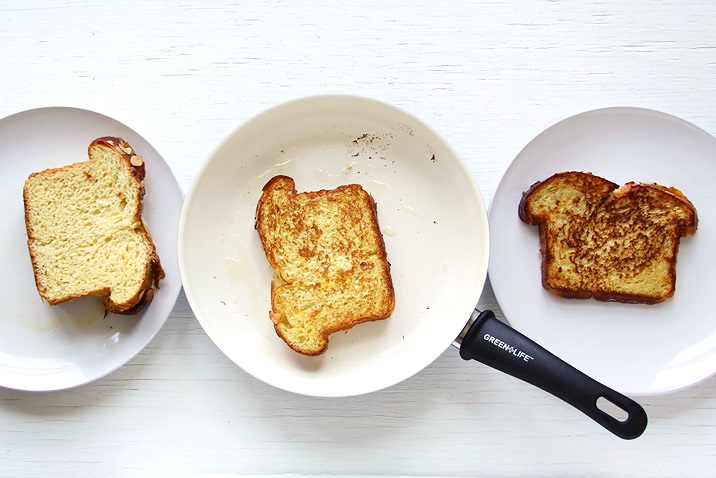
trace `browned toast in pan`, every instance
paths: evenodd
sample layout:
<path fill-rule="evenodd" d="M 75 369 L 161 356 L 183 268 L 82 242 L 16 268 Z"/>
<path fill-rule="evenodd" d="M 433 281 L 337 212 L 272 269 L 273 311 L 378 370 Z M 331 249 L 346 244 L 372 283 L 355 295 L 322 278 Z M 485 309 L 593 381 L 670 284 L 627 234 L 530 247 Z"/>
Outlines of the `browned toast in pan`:
<path fill-rule="evenodd" d="M 569 298 L 594 298 L 598 300 L 652 304 L 661 302 L 673 296 L 675 289 L 677 255 L 681 238 L 695 233 L 698 221 L 696 210 L 691 202 L 677 189 L 656 184 L 631 182 L 621 186 L 589 173 L 577 172 L 562 172 L 536 183 L 523 193 L 519 206 L 519 216 L 523 222 L 539 225 L 542 279 L 543 286 L 554 294 Z"/>
<path fill-rule="evenodd" d="M 275 176 L 264 186 L 262 195 L 257 205 L 255 224 L 266 256 L 274 271 L 274 277 L 271 284 L 271 308 L 270 317 L 277 333 L 293 350 L 306 355 L 318 355 L 326 350 L 329 334 L 348 329 L 362 322 L 387 318 L 392 313 L 395 303 L 395 296 L 383 238 L 378 225 L 376 202 L 359 184 L 342 185 L 336 189 L 297 193 L 293 179 L 285 176 Z"/>

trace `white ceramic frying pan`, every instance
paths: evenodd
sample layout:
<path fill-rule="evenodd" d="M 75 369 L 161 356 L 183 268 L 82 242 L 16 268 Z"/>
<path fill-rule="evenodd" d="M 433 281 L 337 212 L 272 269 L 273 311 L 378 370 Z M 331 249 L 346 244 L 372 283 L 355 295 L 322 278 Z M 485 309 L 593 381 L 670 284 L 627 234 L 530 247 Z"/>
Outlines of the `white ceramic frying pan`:
<path fill-rule="evenodd" d="M 528 381 L 564 399 L 622 438 L 634 438 L 644 431 L 647 420 L 643 409 L 631 400 L 581 374 L 494 318 L 490 311 L 480 314 L 475 309 L 487 276 L 489 241 L 487 214 L 480 192 L 458 154 L 433 130 L 409 114 L 381 102 L 350 96 L 317 96 L 293 101 L 273 108 L 249 120 L 231 134 L 204 165 L 188 193 L 182 213 L 179 235 L 179 263 L 186 295 L 199 322 L 217 347 L 250 375 L 279 388 L 301 394 L 317 396 L 351 396 L 375 391 L 402 381 L 423 369 L 456 342 L 464 359 L 476 359 Z M 254 225 L 255 208 L 264 184 L 277 173 L 293 177 L 299 191 L 330 189 L 342 184 L 360 183 L 376 200 L 396 293 L 396 307 L 390 319 L 363 324 L 331 336 L 328 351 L 319 357 L 304 357 L 290 350 L 276 334 L 269 318 L 271 269 L 265 258 Z M 628 413 L 622 421 L 596 406 L 601 396 Z"/>

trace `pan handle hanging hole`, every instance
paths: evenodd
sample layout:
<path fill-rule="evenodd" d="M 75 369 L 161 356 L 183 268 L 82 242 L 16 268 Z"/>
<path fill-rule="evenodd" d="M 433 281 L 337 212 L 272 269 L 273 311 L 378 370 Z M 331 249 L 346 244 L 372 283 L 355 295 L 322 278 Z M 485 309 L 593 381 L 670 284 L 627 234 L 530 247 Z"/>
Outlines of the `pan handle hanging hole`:
<path fill-rule="evenodd" d="M 598 409 L 612 417 L 620 422 L 625 422 L 629 416 L 628 412 L 607 398 L 603 396 L 599 396 L 596 401 L 596 405 Z"/>

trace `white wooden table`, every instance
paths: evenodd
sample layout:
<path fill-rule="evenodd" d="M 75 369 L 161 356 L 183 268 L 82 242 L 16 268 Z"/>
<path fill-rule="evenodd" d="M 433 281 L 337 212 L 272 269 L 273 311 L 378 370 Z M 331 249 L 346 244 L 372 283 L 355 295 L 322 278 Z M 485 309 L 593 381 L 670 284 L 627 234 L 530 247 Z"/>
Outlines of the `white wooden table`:
<path fill-rule="evenodd" d="M 712 1 L 581 1 L 347 2 L 161 2 L 9 1 L 0 1 L 0 44 L 2 48 L 0 116 L 40 106 L 74 106 L 101 112 L 136 129 L 162 153 L 186 191 L 203 161 L 230 131 L 258 111 L 294 97 L 322 93 L 360 94 L 390 102 L 417 115 L 440 131 L 466 159 L 488 203 L 505 168 L 525 144 L 553 122 L 589 109 L 618 105 L 641 106 L 672 113 L 716 135 L 716 4 Z M 452 348 L 423 372 L 385 391 L 349 399 L 312 399 L 277 390 L 248 376 L 214 347 L 199 325 L 182 294 L 170 318 L 152 344 L 119 371 L 86 386 L 62 392 L 28 393 L 0 388 L 0 477 L 190 476 L 224 473 L 247 475 L 588 476 L 713 476 L 716 465 L 716 379 L 708 380 L 683 392 L 640 400 L 651 419 L 646 433 L 636 441 L 619 440 L 562 402 L 511 377 L 478 364 L 463 362 Z M 481 306 L 499 310 L 489 286 L 481 297 Z"/>

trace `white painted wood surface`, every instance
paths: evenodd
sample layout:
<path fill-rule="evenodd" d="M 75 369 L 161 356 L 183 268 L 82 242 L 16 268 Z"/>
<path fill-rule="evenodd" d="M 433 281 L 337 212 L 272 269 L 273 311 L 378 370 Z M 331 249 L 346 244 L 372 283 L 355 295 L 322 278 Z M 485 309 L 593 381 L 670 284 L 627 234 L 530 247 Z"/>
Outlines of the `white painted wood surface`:
<path fill-rule="evenodd" d="M 371 96 L 407 109 L 437 128 L 463 155 L 489 203 L 502 173 L 523 146 L 551 123 L 585 110 L 614 105 L 644 106 L 674 114 L 716 134 L 716 3 L 710 1 L 526 1 L 512 0 L 429 2 L 139 2 L 37 1 L 0 1 L 0 43 L 3 53 L 0 116 L 35 107 L 58 105 L 88 108 L 118 119 L 141 133 L 161 152 L 186 190 L 203 161 L 230 131 L 259 110 L 291 98 L 316 93 L 350 93 Z M 510 377 L 477 364 L 463 362 L 452 348 L 422 373 L 385 391 L 350 399 L 318 399 L 292 395 L 260 383 L 229 362 L 207 338 L 182 295 L 165 327 L 146 349 L 122 369 L 90 385 L 67 391 L 33 394 L 0 388 L 0 475 L 9 477 L 144 476 L 192 476 L 215 473 L 250 475 L 583 476 L 712 476 L 716 467 L 716 379 L 679 393 L 640 400 L 651 419 L 646 434 L 633 442 L 617 439 L 560 401 Z M 482 307 L 498 307 L 488 286 L 481 300 Z"/>

